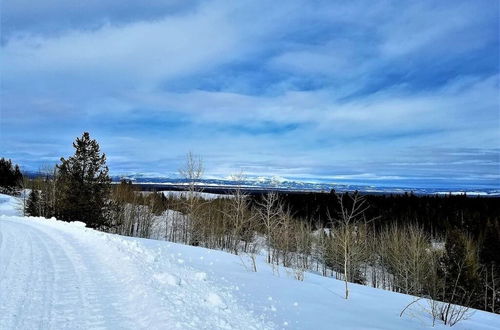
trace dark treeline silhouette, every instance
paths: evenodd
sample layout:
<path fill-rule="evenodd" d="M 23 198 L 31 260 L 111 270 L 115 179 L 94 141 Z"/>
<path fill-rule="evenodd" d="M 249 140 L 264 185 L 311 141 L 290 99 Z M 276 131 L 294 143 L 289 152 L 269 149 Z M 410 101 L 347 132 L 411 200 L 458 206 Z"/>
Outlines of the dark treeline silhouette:
<path fill-rule="evenodd" d="M 500 265 L 500 197 L 469 196 L 465 194 L 457 195 L 416 195 L 411 193 L 382 195 L 378 194 L 363 194 L 370 207 L 366 212 L 366 217 L 372 219 L 371 225 L 377 232 L 391 224 L 403 225 L 408 224 L 416 224 L 422 227 L 433 236 L 445 238 L 447 233 L 455 229 L 468 235 L 475 240 L 483 243 L 485 251 L 481 251 L 484 260 L 488 262 L 495 262 Z M 279 194 L 281 200 L 289 208 L 295 217 L 308 220 L 314 224 L 329 225 L 329 214 L 336 214 L 340 207 L 336 195 L 333 190 L 331 193 L 302 193 L 296 192 Z M 251 194 L 255 204 L 261 201 L 265 194 Z M 495 250 L 499 253 L 491 253 Z"/>
<path fill-rule="evenodd" d="M 460 195 L 416 195 L 411 193 L 382 195 L 378 194 L 366 194 L 362 193 L 371 207 L 367 210 L 367 217 L 374 218 L 373 223 L 374 227 L 378 229 L 390 223 L 404 224 L 409 223 L 417 223 L 422 226 L 432 234 L 439 234 L 447 232 L 450 228 L 459 228 L 463 230 L 477 238 L 484 236 L 485 227 L 489 226 L 498 227 L 500 220 L 500 197 L 488 197 Z M 280 198 L 291 210 L 296 217 L 309 220 L 315 223 L 328 224 L 328 214 L 334 214 L 339 208 L 336 195 L 332 193 L 306 193 L 292 192 L 292 193 L 279 193 Z M 264 194 L 252 194 L 254 201 L 259 201 Z"/>
<path fill-rule="evenodd" d="M 0 158 L 0 192 L 3 191 L 8 193 L 12 193 L 17 189 L 21 187 L 23 178 L 23 176 L 18 165 L 14 165 L 10 159 Z"/>

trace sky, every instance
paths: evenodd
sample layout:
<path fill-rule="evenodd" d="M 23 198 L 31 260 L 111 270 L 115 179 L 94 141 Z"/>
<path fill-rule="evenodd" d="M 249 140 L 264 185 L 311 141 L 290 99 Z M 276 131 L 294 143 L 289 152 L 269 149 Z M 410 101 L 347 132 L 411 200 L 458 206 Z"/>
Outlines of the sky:
<path fill-rule="evenodd" d="M 154 0 L 146 2 L 126 0 L 47 1 L 3 0 L 1 9 L 0 64 L 0 156 L 11 158 L 26 170 L 35 170 L 52 165 L 73 153 L 71 142 L 86 130 L 99 142 L 113 174 L 144 173 L 175 176 L 189 151 L 203 158 L 206 177 L 224 177 L 239 171 L 251 176 L 275 176 L 313 180 L 339 180 L 413 182 L 417 185 L 439 182 L 500 187 L 499 1 L 495 0 L 383 1 L 269 1 L 251 0 L 229 1 Z"/>

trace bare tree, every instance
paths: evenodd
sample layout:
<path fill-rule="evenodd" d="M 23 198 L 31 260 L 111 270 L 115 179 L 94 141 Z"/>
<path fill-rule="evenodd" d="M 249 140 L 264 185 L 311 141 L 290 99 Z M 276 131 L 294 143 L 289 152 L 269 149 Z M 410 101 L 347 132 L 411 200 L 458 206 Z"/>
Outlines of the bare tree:
<path fill-rule="evenodd" d="M 267 252 L 267 262 L 270 263 L 272 258 L 271 255 L 272 248 L 271 247 L 271 237 L 278 227 L 280 223 L 280 215 L 283 211 L 283 205 L 279 201 L 278 194 L 275 192 L 270 192 L 263 196 L 261 201 L 257 203 L 257 210 L 265 231 L 266 246 Z"/>
<path fill-rule="evenodd" d="M 20 198 L 18 207 L 22 212 L 23 216 L 27 216 L 27 208 L 28 196 L 29 194 L 27 190 L 31 188 L 33 179 L 29 178 L 29 177 L 27 173 L 23 173 L 22 178 L 19 183 L 21 190 L 20 194 Z"/>
<path fill-rule="evenodd" d="M 473 288 L 469 287 L 470 285 L 474 286 L 469 277 L 474 266 L 473 260 L 477 254 L 477 250 L 471 238 L 465 235 L 447 237 L 447 243 L 451 241 L 458 243 L 445 251 L 439 250 L 433 250 L 433 253 L 429 254 L 428 258 L 434 266 L 430 275 L 426 280 L 426 288 L 429 294 L 426 297 L 430 307 L 428 311 L 432 317 L 434 326 L 436 321 L 440 321 L 446 325 L 452 326 L 463 320 L 468 319 L 473 312 L 470 308 L 470 303 L 475 293 Z"/>
<path fill-rule="evenodd" d="M 452 326 L 463 320 L 470 318 L 474 311 L 469 308 L 468 306 L 472 297 L 473 293 L 468 291 L 459 284 L 461 277 L 465 271 L 465 263 L 462 261 L 457 261 L 458 272 L 454 278 L 444 279 L 437 278 L 435 285 L 435 291 L 428 299 L 430 309 L 429 311 L 433 320 L 433 327 L 437 319 L 445 325 Z M 446 299 L 449 301 L 442 301 L 442 299 Z"/>
<path fill-rule="evenodd" d="M 489 264 L 491 265 L 486 265 L 483 270 L 484 280 L 484 309 L 490 311 L 494 313 L 500 313 L 497 303 L 499 299 L 500 293 L 500 289 L 499 285 L 500 279 L 500 272 L 494 263 Z"/>
<path fill-rule="evenodd" d="M 294 225 L 295 223 L 290 208 L 280 208 L 279 211 L 276 228 L 270 232 L 270 241 L 272 249 L 272 262 L 275 262 L 277 266 L 281 260 L 283 266 L 288 267 L 292 266 L 293 254 L 295 247 L 295 236 Z"/>
<path fill-rule="evenodd" d="M 230 223 L 232 230 L 232 249 L 233 253 L 238 254 L 240 247 L 240 243 L 243 242 L 243 251 L 246 252 L 249 246 L 253 241 L 255 233 L 257 221 L 257 215 L 255 212 L 251 212 L 250 207 L 250 202 L 247 194 L 243 192 L 242 187 L 238 185 L 232 192 L 232 197 L 228 201 L 228 208 L 222 212 Z M 233 176 L 233 180 L 237 182 L 243 181 L 243 174 L 241 173 Z"/>
<path fill-rule="evenodd" d="M 197 189 L 196 185 L 198 180 L 199 180 L 203 177 L 204 169 L 202 158 L 200 156 L 196 156 L 190 152 L 186 156 L 185 164 L 179 170 L 180 176 L 186 180 L 188 184 L 188 192 L 193 195 L 196 193 Z"/>
<path fill-rule="evenodd" d="M 202 178 L 204 171 L 203 162 L 200 156 L 196 156 L 189 152 L 186 157 L 185 163 L 183 167 L 179 169 L 179 175 L 187 181 L 188 187 L 185 202 L 185 223 L 188 228 L 185 233 L 184 241 L 192 245 L 197 245 L 198 243 L 195 234 L 188 237 L 189 233 L 193 233 L 196 228 L 194 222 L 196 219 L 196 213 L 200 203 L 199 194 L 200 190 L 197 185 L 198 181 Z"/>
<path fill-rule="evenodd" d="M 299 220 L 295 222 L 295 231 L 294 229 L 295 236 L 294 241 L 295 245 L 294 249 L 295 255 L 295 259 L 293 267 L 295 271 L 295 278 L 303 282 L 304 278 L 305 271 L 310 268 L 310 256 L 312 255 L 313 243 L 314 238 L 312 233 L 312 229 L 310 224 L 304 220 Z"/>
<path fill-rule="evenodd" d="M 336 217 L 331 217 L 329 214 L 329 219 L 332 225 L 332 229 L 334 258 L 342 269 L 345 286 L 345 299 L 348 299 L 349 295 L 348 281 L 354 281 L 361 264 L 367 260 L 367 246 L 366 237 L 367 223 L 372 220 L 367 220 L 365 216 L 365 212 L 369 207 L 365 199 L 358 192 L 351 194 L 336 195 L 339 202 L 340 209 Z"/>
<path fill-rule="evenodd" d="M 432 249 L 430 235 L 425 232 L 423 228 L 413 224 L 402 226 L 394 224 L 381 232 L 379 239 L 379 250 L 381 266 L 387 270 L 387 273 L 390 277 L 391 289 L 408 294 L 419 295 L 425 294 L 424 287 L 431 275 L 434 266 L 431 259 Z"/>

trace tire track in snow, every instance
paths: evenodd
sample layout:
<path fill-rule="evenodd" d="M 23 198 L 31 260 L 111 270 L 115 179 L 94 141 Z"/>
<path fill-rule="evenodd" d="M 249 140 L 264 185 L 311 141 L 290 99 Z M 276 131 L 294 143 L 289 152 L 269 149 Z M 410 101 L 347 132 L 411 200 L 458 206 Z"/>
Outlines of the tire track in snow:
<path fill-rule="evenodd" d="M 28 232 L 14 230 L 9 232 L 10 226 L 4 222 L 2 225 L 2 230 L 4 234 L 2 251 L 0 249 L 0 260 L 3 262 L 5 254 L 9 252 L 9 260 L 2 272 L 0 283 L 0 329 L 14 329 L 19 328 L 19 322 L 22 321 L 17 315 L 23 315 L 25 306 L 29 301 L 28 296 L 31 291 L 33 268 L 33 248 L 31 238 Z"/>
<path fill-rule="evenodd" d="M 0 294 L 0 329 L 120 329 L 267 329 L 273 326 L 256 318 L 252 313 L 238 303 L 226 288 L 205 279 L 206 275 L 197 273 L 177 257 L 161 255 L 158 251 L 148 249 L 137 240 L 103 233 L 54 220 L 0 216 L 3 245 L 13 245 L 8 249 L 0 249 L 0 258 L 10 253 L 13 262 L 5 272 L 9 276 L 4 282 L 13 286 L 9 292 Z M 31 268 L 33 279 L 26 273 L 23 277 L 13 278 L 12 274 L 23 271 Z M 35 280 L 39 280 L 30 294 L 25 294 L 26 284 Z M 17 309 L 16 315 L 8 316 L 2 315 L 1 311 L 12 311 Z M 5 303 L 5 296 L 15 297 L 13 301 Z M 15 263 L 18 258 L 22 264 Z"/>
<path fill-rule="evenodd" d="M 2 221 L 0 221 L 0 287 L 3 280 L 5 281 L 8 267 L 9 268 L 12 259 L 13 251 L 16 250 L 12 248 L 12 244 L 7 244 L 9 237 L 5 237 L 9 234 L 2 229 Z"/>
<path fill-rule="evenodd" d="M 122 320 L 127 319 L 127 315 L 117 312 L 115 307 L 117 302 L 107 303 L 114 289 L 110 286 L 102 287 L 103 276 L 97 272 L 89 255 L 84 261 L 75 250 L 69 249 L 67 240 L 62 244 L 48 233 L 33 226 L 15 222 L 3 221 L 2 231 L 8 233 L 13 252 L 11 259 L 22 261 L 29 260 L 29 265 L 24 265 L 15 269 L 6 269 L 5 274 L 17 274 L 17 280 L 12 276 L 8 277 L 2 276 L 5 288 L 0 293 L 0 307 L 5 305 L 5 311 L 18 311 L 9 317 L 7 313 L 0 315 L 0 329 L 121 329 L 132 328 L 121 324 Z M 100 281 L 99 287 L 94 281 Z M 29 250 L 29 258 L 25 255 Z M 22 272 L 29 269 L 28 273 Z"/>
<path fill-rule="evenodd" d="M 72 271 L 78 279 L 80 294 L 83 300 L 84 309 L 83 313 L 86 314 L 86 320 L 88 328 L 110 328 L 117 329 L 128 328 L 130 325 L 129 313 L 122 309 L 124 303 L 120 297 L 122 290 L 121 291 L 117 283 L 111 279 L 105 266 L 95 263 L 99 257 L 89 252 L 93 250 L 87 246 L 81 245 L 79 241 L 73 237 L 69 237 L 56 232 L 50 232 L 49 238 L 55 245 L 59 245 L 72 266 Z"/>
<path fill-rule="evenodd" d="M 49 328 L 51 323 L 52 306 L 51 301 L 52 301 L 54 281 L 53 274 L 54 264 L 50 258 L 33 258 L 32 279 L 31 283 L 32 285 L 30 294 L 28 308 L 26 305 L 22 306 L 32 311 L 28 318 L 24 318 L 20 326 L 24 328 L 33 324 L 37 324 L 38 329 Z M 30 239 L 32 251 L 36 251 L 45 255 L 48 256 L 48 249 L 44 243 L 33 230 L 27 228 Z"/>

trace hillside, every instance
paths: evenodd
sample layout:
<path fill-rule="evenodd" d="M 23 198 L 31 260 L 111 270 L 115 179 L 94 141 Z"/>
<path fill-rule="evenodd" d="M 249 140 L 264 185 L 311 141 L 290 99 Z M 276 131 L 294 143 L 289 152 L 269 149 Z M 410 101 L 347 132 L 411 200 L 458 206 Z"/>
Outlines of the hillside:
<path fill-rule="evenodd" d="M 248 258 L 217 251 L 160 241 L 132 238 L 103 233 L 83 227 L 81 223 L 66 223 L 54 219 L 30 218 L 16 215 L 16 200 L 3 194 L 0 199 L 0 329 L 418 329 L 430 329 L 432 322 L 421 306 L 416 306 L 400 319 L 399 313 L 414 297 L 352 284 L 351 299 L 343 300 L 343 282 L 307 273 L 304 282 L 298 281 L 282 267 L 276 275 L 263 260 L 257 260 L 257 273 L 249 271 L 244 264 L 249 264 Z M 500 316 L 476 310 L 471 318 L 456 325 L 453 329 L 500 329 Z M 438 324 L 437 329 L 446 327 Z"/>

